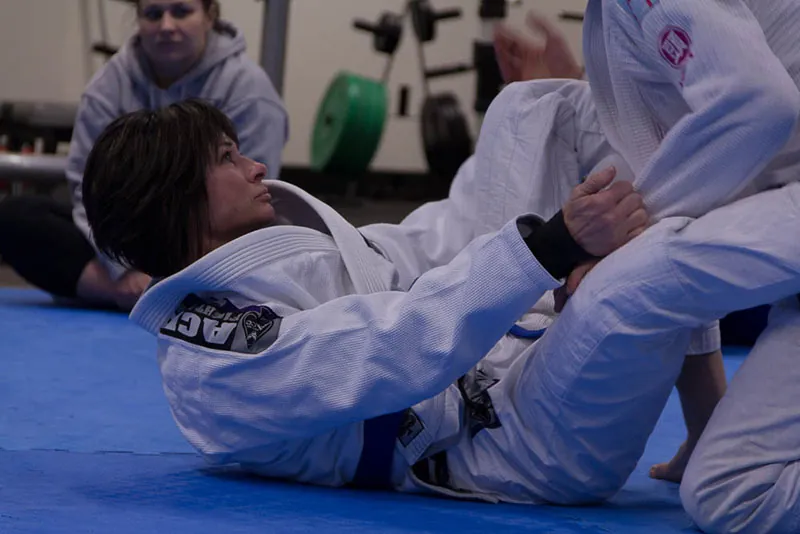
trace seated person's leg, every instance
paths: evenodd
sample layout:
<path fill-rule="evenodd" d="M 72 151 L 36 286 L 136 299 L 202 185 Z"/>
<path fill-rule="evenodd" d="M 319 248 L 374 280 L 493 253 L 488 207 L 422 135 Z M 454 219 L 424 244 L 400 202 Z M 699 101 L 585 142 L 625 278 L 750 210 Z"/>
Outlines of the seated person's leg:
<path fill-rule="evenodd" d="M 0 256 L 26 281 L 56 296 L 64 298 L 75 298 L 92 303 L 113 305 L 113 284 L 105 270 L 96 258 L 94 249 L 73 222 L 71 208 L 46 197 L 32 196 L 8 197 L 0 206 Z"/>
<path fill-rule="evenodd" d="M 533 212 L 547 219 L 560 209 L 582 177 L 614 165 L 617 171 L 616 180 L 632 181 L 633 176 L 622 158 L 613 151 L 600 130 L 588 84 L 576 81 L 550 80 L 515 84 L 506 88 L 496 97 L 486 114 L 476 148 L 475 182 L 472 212 L 479 214 L 480 233 L 496 230 L 517 214 Z"/>
<path fill-rule="evenodd" d="M 730 384 L 727 394 L 718 405 L 689 463 L 681 489 L 681 497 L 687 511 L 703 530 L 714 533 L 747 532 L 792 533 L 800 531 L 800 439 L 800 364 L 800 306 L 794 297 L 776 305 L 771 313 L 769 325 Z"/>

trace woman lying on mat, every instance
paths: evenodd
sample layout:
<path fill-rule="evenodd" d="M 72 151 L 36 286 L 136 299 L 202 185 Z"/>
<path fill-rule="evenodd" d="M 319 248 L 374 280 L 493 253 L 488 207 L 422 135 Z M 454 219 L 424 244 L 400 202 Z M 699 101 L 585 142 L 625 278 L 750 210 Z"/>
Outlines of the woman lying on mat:
<path fill-rule="evenodd" d="M 192 100 L 155 112 L 137 112 L 117 120 L 100 136 L 88 160 L 83 187 L 88 218 L 101 251 L 156 278 L 132 312 L 132 320 L 159 337 L 158 354 L 165 391 L 178 426 L 189 441 L 212 463 L 234 463 L 262 475 L 325 485 L 355 485 L 513 502 L 587 503 L 609 498 L 622 486 L 636 464 L 680 370 L 689 333 L 721 309 L 748 299 L 739 293 L 710 312 L 692 296 L 674 306 L 681 312 L 685 305 L 702 312 L 664 317 L 662 301 L 684 299 L 684 284 L 706 273 L 695 268 L 684 271 L 664 258 L 683 231 L 710 231 L 706 222 L 662 223 L 607 257 L 588 277 L 544 335 L 536 328 L 548 322 L 538 307 L 552 307 L 551 291 L 583 258 L 607 255 L 642 231 L 646 222 L 639 197 L 623 182 L 609 187 L 614 171 L 596 174 L 575 187 L 564 208 L 546 223 L 532 215 L 515 216 L 498 230 L 476 238 L 447 264 L 420 274 L 414 271 L 415 257 L 426 252 L 409 248 L 381 226 L 358 231 L 323 203 L 287 183 L 262 183 L 267 169 L 239 153 L 233 125 L 213 107 Z M 772 209 L 760 231 L 785 230 L 789 218 Z M 479 141 L 477 167 L 486 156 Z M 711 229 L 720 223 L 709 214 Z"/>
<path fill-rule="evenodd" d="M 235 124 L 240 135 L 243 153 L 269 166 L 271 178 L 277 177 L 281 166 L 281 153 L 288 135 L 287 116 L 279 97 L 265 72 L 245 55 L 245 38 L 240 31 L 221 19 L 218 0 L 132 0 L 138 15 L 138 32 L 96 75 L 84 91 L 76 120 L 67 166 L 67 176 L 73 191 L 71 208 L 42 197 L 12 197 L 0 205 L 0 256 L 29 282 L 59 297 L 75 299 L 86 304 L 118 307 L 128 311 L 149 282 L 149 276 L 135 270 L 127 270 L 96 253 L 86 220 L 81 193 L 81 182 L 85 161 L 95 139 L 112 120 L 124 113 L 141 109 L 154 109 L 191 97 L 202 97 L 215 103 Z"/>

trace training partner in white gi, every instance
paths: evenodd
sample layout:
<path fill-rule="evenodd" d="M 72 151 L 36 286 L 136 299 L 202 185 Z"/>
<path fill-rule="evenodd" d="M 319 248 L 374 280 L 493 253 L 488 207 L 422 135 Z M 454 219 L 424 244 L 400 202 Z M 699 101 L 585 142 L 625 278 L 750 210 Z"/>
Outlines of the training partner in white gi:
<path fill-rule="evenodd" d="M 675 0 L 603 2 L 589 1 L 585 30 L 584 51 L 600 118 L 612 144 L 626 156 L 637 175 L 635 182 L 656 218 L 671 215 L 698 215 L 727 201 L 798 180 L 797 87 L 800 82 L 800 49 L 796 45 L 800 22 L 800 3 L 795 1 L 689 2 Z M 797 336 L 797 302 L 793 297 L 775 306 L 770 324 L 713 417 L 690 464 L 681 491 L 684 506 L 701 527 L 712 532 L 795 532 L 799 529 L 795 448 L 792 439 L 799 429 L 793 415 L 795 402 L 791 359 Z M 780 249 L 791 250 L 796 227 L 761 234 L 740 219 L 740 230 L 762 238 L 730 235 L 728 222 L 720 218 L 717 231 L 697 235 L 701 242 L 683 241 L 683 257 L 714 252 L 707 265 L 715 283 L 740 285 L 755 290 L 780 282 L 794 259 Z M 795 196 L 794 185 L 781 192 L 786 198 L 771 194 L 775 204 L 760 201 L 763 213 L 753 210 L 752 217 L 767 217 L 788 199 L 791 213 Z M 726 280 L 724 267 L 733 261 L 748 275 Z M 765 247 L 777 260 L 789 258 L 788 263 L 763 261 Z M 741 254 L 750 262 L 751 271 L 744 270 Z"/>

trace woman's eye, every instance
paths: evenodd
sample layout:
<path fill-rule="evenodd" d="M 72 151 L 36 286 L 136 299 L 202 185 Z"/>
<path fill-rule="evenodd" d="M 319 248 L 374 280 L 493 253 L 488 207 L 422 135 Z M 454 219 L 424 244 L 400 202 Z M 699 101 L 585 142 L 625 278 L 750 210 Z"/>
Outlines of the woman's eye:
<path fill-rule="evenodd" d="M 162 18 L 163 14 L 163 10 L 156 7 L 152 7 L 144 11 L 143 16 L 148 20 L 152 22 L 158 21 Z"/>
<path fill-rule="evenodd" d="M 227 161 L 233 163 L 233 155 L 231 151 L 226 151 L 223 157 L 224 162 L 225 161 Z"/>
<path fill-rule="evenodd" d="M 185 18 L 192 13 L 192 9 L 190 7 L 180 4 L 174 6 L 170 11 L 171 15 L 176 19 L 181 19 Z"/>

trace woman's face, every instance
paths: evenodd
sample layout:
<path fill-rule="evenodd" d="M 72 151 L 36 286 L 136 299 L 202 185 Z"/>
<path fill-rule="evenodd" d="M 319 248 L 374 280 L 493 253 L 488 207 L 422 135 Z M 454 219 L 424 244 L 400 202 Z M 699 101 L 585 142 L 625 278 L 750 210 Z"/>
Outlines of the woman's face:
<path fill-rule="evenodd" d="M 213 16 L 205 11 L 202 0 L 140 0 L 138 11 L 139 34 L 144 52 L 157 69 L 169 67 L 179 67 L 193 65 L 202 55 L 205 49 L 208 34 L 214 23 Z"/>
<path fill-rule="evenodd" d="M 210 235 L 208 240 L 212 248 L 219 246 L 252 231 L 265 227 L 274 221 L 275 213 L 267 186 L 262 182 L 266 177 L 266 166 L 241 155 L 236 146 L 229 138 L 223 136 L 206 179 Z"/>

